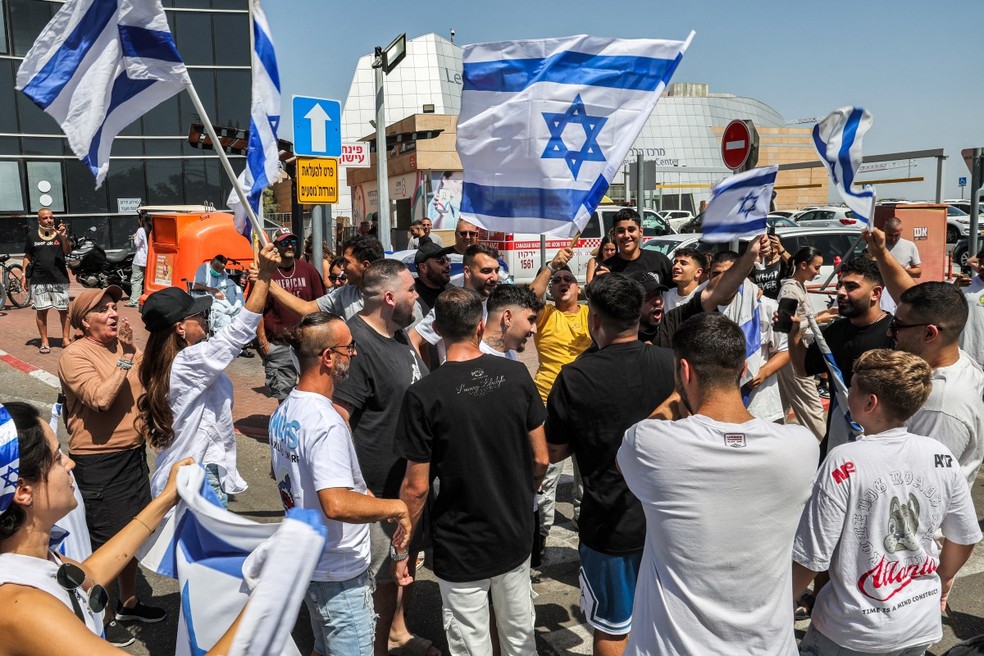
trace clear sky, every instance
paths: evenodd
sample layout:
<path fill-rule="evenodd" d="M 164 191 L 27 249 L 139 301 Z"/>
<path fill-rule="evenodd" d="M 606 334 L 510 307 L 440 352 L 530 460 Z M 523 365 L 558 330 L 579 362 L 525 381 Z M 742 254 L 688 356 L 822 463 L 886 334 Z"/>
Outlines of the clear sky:
<path fill-rule="evenodd" d="M 345 100 L 358 58 L 387 43 L 404 30 L 410 39 L 433 31 L 446 37 L 454 27 L 458 44 L 584 34 L 630 38 L 684 39 L 691 29 L 698 33 L 672 81 L 709 83 L 712 91 L 751 97 L 770 105 L 788 120 L 824 116 L 836 107 L 853 104 L 869 109 L 875 122 L 865 138 L 864 151 L 868 155 L 943 147 L 949 158 L 944 165 L 944 197 L 960 197 L 957 178 L 970 175 L 958 152 L 963 148 L 984 145 L 984 0 L 776 1 L 693 0 L 673 3 L 656 0 L 610 0 L 606 2 L 525 0 L 467 1 L 263 0 L 278 53 L 284 109 L 283 129 L 290 131 L 290 96 L 296 94 Z M 919 160 L 911 175 L 927 177 L 927 182 L 879 186 L 879 196 L 931 200 L 935 187 L 935 160 Z M 876 177 L 907 177 L 905 168 Z"/>

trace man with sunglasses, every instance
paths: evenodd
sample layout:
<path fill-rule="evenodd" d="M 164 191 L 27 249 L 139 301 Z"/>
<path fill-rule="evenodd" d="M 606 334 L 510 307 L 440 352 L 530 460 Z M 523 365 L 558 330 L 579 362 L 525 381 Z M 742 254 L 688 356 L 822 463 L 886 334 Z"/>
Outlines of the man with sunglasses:
<path fill-rule="evenodd" d="M 455 244 L 449 251 L 464 255 L 469 247 L 478 243 L 479 229 L 476 225 L 463 219 L 459 219 L 455 231 Z"/>
<path fill-rule="evenodd" d="M 427 237 L 421 237 L 421 243 L 414 257 L 418 275 L 415 281 L 415 286 L 418 296 L 417 306 L 418 320 L 429 313 L 433 307 L 438 295 L 450 286 L 451 271 L 450 258 L 443 248 L 434 243 Z"/>
<path fill-rule="evenodd" d="M 959 347 L 960 336 L 967 323 L 969 310 L 965 297 L 956 286 L 942 282 L 914 283 L 911 272 L 894 258 L 886 242 L 886 233 L 874 228 L 861 232 L 893 297 L 898 300 L 895 316 L 888 328 L 888 333 L 896 348 L 922 357 L 934 369 L 932 390 L 925 404 L 905 423 L 910 432 L 935 438 L 948 447 L 958 460 L 969 485 L 973 485 L 984 456 L 984 372 L 979 364 Z"/>
<path fill-rule="evenodd" d="M 321 273 L 313 266 L 297 257 L 299 250 L 299 239 L 286 226 L 276 232 L 273 240 L 282 261 L 273 274 L 270 292 L 263 313 L 263 318 L 257 331 L 258 351 L 263 360 L 266 384 L 271 396 L 282 402 L 296 383 L 298 374 L 284 335 L 286 331 L 294 327 L 306 312 L 299 312 L 291 308 L 284 296 L 303 301 L 311 301 L 325 294 Z M 277 296 L 276 289 L 282 296 Z"/>

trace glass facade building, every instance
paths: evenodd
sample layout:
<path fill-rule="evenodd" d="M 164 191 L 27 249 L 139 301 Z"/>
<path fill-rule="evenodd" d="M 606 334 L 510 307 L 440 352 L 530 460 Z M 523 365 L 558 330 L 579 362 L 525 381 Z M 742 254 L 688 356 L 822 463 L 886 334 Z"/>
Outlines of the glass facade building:
<path fill-rule="evenodd" d="M 19 252 L 40 208 L 48 207 L 69 222 L 72 232 L 79 235 L 95 225 L 99 243 L 109 248 L 126 247 L 135 228 L 134 202 L 157 205 L 201 204 L 206 201 L 222 207 L 231 187 L 214 152 L 192 148 L 187 139 L 191 123 L 201 121 L 184 91 L 161 104 L 125 129 L 114 142 L 108 176 L 100 189 L 95 189 L 94 175 L 73 155 L 59 125 L 14 87 L 17 69 L 40 32 L 63 4 L 48 0 L 0 0 L 0 252 Z M 248 0 L 162 0 L 165 12 L 179 51 L 213 124 L 246 129 L 249 125 L 250 83 Z M 232 162 L 235 169 L 242 169 L 243 163 Z"/>

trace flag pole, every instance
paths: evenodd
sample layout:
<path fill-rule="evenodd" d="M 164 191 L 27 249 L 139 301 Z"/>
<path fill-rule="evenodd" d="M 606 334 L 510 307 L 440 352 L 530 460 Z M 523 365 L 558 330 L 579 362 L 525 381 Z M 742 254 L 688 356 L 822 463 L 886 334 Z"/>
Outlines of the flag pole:
<path fill-rule="evenodd" d="M 212 141 L 213 147 L 246 212 L 254 231 L 258 233 L 263 244 L 270 243 L 263 229 L 258 218 L 249 202 L 246 194 L 242 188 L 236 175 L 233 170 L 226 154 L 222 148 L 213 126 L 202 104 L 201 100 L 189 78 L 185 86 L 196 110 L 202 120 L 206 132 Z"/>

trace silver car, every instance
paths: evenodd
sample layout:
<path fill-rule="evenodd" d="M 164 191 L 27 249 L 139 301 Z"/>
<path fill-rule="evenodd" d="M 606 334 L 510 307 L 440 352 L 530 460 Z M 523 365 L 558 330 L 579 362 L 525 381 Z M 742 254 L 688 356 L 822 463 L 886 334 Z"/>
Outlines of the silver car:
<path fill-rule="evenodd" d="M 814 228 L 832 228 L 861 230 L 865 225 L 850 209 L 843 207 L 824 206 L 803 211 L 791 217 L 799 226 Z"/>

